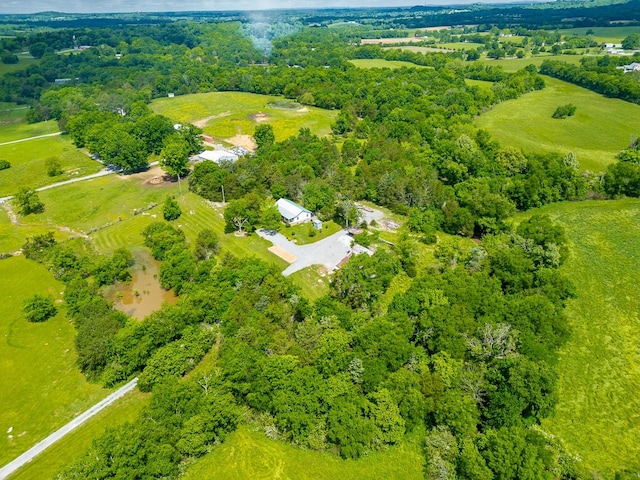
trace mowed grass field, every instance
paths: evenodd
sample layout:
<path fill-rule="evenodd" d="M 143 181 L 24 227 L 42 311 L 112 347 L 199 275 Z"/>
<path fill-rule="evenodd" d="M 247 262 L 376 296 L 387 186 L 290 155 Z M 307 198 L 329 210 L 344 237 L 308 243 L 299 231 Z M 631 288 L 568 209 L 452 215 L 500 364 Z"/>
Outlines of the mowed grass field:
<path fill-rule="evenodd" d="M 296 109 L 279 108 L 275 105 L 285 100 L 281 97 L 269 96 L 248 93 L 230 92 L 213 92 L 209 93 L 195 94 L 159 99 L 152 102 L 151 107 L 155 113 L 164 115 L 177 122 L 186 123 L 201 123 L 205 132 L 218 140 L 230 138 L 239 135 L 253 135 L 256 126 L 262 123 L 272 125 L 277 141 L 283 140 L 297 134 L 301 128 L 308 128 L 315 134 L 321 136 L 329 135 L 331 131 L 330 127 L 339 112 L 312 107 L 303 107 Z"/>
<path fill-rule="evenodd" d="M 30 124 L 23 121 L 24 117 L 28 111 L 28 107 L 18 105 L 14 103 L 5 103 L 0 105 L 0 144 L 7 142 L 58 132 L 59 129 L 56 121 L 50 121 Z"/>
<path fill-rule="evenodd" d="M 55 478 L 57 474 L 81 458 L 91 446 L 93 440 L 97 438 L 109 428 L 113 428 L 127 422 L 135 421 L 140 411 L 148 402 L 149 394 L 143 394 L 138 390 L 134 390 L 89 420 L 56 443 L 8 478 L 12 480 L 49 480 Z"/>
<path fill-rule="evenodd" d="M 375 479 L 414 480 L 423 478 L 423 459 L 416 447 L 406 444 L 380 452 L 375 452 L 360 460 L 344 460 L 326 453 L 301 450 L 289 444 L 268 439 L 263 433 L 252 431 L 248 426 L 241 426 L 237 431 L 229 435 L 222 445 L 215 447 L 213 451 L 203 457 L 189 469 L 183 479 L 188 480 L 197 480 L 215 478 L 230 480 L 268 480 L 272 479 L 285 480 L 371 480 Z"/>
<path fill-rule="evenodd" d="M 476 119 L 476 125 L 489 131 L 501 144 L 514 146 L 530 152 L 559 152 L 564 155 L 571 150 L 576 154 L 582 169 L 598 172 L 604 170 L 606 165 L 614 161 L 617 153 L 628 146 L 631 136 L 640 133 L 640 106 L 620 100 L 607 98 L 583 88 L 545 76 L 546 88 L 497 105 Z M 556 107 L 572 102 L 577 108 L 575 115 L 563 120 L 553 119 L 552 115 Z"/>
<path fill-rule="evenodd" d="M 58 314 L 44 323 L 34 324 L 26 321 L 22 313 L 23 301 L 35 293 L 51 295 L 59 301 L 64 287 L 42 266 L 21 256 L 0 260 L 0 289 L 2 293 L 2 313 L 0 317 L 0 411 L 0 465 L 7 463 L 107 395 L 109 391 L 87 382 L 77 368 L 74 344 L 75 329 L 65 317 L 63 308 L 59 308 Z"/>
<path fill-rule="evenodd" d="M 544 60 L 557 60 L 572 64 L 579 64 L 582 57 L 582 55 L 540 55 L 534 57 L 514 58 L 498 59 L 500 60 L 490 59 L 484 57 L 483 61 L 488 65 L 493 66 L 500 66 L 507 72 L 514 72 L 526 67 L 527 66 L 532 64 L 538 67 L 542 64 Z M 596 51 L 595 47 L 593 50 Z"/>
<path fill-rule="evenodd" d="M 353 60 L 350 60 L 350 63 L 359 68 L 388 68 L 393 69 L 405 67 L 410 68 L 430 68 L 428 67 L 419 65 L 409 62 L 396 60 L 374 59 L 357 59 Z"/>
<path fill-rule="evenodd" d="M 640 343 L 640 297 L 637 292 L 640 280 L 640 199 L 628 199 L 612 201 L 592 201 L 551 205 L 539 210 L 566 227 L 571 246 L 571 255 L 562 269 L 573 281 L 577 289 L 577 298 L 569 301 L 566 311 L 573 332 L 570 342 L 561 349 L 557 368 L 559 375 L 559 402 L 554 416 L 544 421 L 543 426 L 564 440 L 570 451 L 582 457 L 586 471 L 598 472 L 588 477 L 612 479 L 614 471 L 629 467 L 640 468 Z"/>
<path fill-rule="evenodd" d="M 0 171 L 0 196 L 15 194 L 19 187 L 24 186 L 36 188 L 60 181 L 83 176 L 99 171 L 103 166 L 81 152 L 72 144 L 70 138 L 63 136 L 53 136 L 16 143 L 0 145 L 0 159 L 8 160 L 11 164 L 11 168 Z M 51 157 L 56 157 L 59 161 L 64 174 L 54 177 L 48 177 L 45 161 Z"/>
<path fill-rule="evenodd" d="M 593 39 L 596 41 L 606 43 L 621 43 L 622 40 L 629 35 L 635 33 L 640 33 L 640 26 L 619 26 L 615 27 L 588 27 L 568 29 L 563 29 L 559 31 L 561 34 L 568 35 L 586 35 L 586 32 L 590 30 L 593 31 Z"/>
<path fill-rule="evenodd" d="M 0 76 L 1 76 L 7 73 L 28 69 L 27 68 L 32 65 L 36 65 L 41 60 L 33 58 L 30 54 L 17 53 L 18 63 L 14 64 L 5 64 L 0 61 Z"/>

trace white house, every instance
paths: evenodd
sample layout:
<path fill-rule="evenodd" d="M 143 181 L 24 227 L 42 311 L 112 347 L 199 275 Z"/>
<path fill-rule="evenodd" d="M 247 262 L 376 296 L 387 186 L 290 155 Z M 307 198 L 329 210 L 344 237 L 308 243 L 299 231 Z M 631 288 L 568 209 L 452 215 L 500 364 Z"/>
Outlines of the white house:
<path fill-rule="evenodd" d="M 293 225 L 306 222 L 310 220 L 312 216 L 312 212 L 297 204 L 287 199 L 281 198 L 275 203 L 284 222 Z"/>
<path fill-rule="evenodd" d="M 640 63 L 636 62 L 633 62 L 632 64 L 615 67 L 618 69 L 620 69 L 624 71 L 624 73 L 628 73 L 636 71 L 640 71 Z"/>
<path fill-rule="evenodd" d="M 198 154 L 198 160 L 203 161 L 212 161 L 218 164 L 226 161 L 233 162 L 237 161 L 239 157 L 235 153 L 224 150 L 206 150 Z"/>

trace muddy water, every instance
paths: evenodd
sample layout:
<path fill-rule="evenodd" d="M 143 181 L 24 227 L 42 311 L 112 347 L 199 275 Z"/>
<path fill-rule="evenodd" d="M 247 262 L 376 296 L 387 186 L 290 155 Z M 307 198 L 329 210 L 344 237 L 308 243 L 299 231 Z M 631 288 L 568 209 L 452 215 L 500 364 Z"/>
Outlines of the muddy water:
<path fill-rule="evenodd" d="M 162 289 L 158 280 L 159 264 L 146 250 L 140 250 L 133 253 L 135 263 L 132 269 L 132 280 L 127 283 L 117 283 L 106 292 L 107 299 L 114 302 L 114 307 L 132 317 L 141 320 L 151 313 L 160 309 L 164 303 L 174 304 L 177 299 L 173 292 Z"/>

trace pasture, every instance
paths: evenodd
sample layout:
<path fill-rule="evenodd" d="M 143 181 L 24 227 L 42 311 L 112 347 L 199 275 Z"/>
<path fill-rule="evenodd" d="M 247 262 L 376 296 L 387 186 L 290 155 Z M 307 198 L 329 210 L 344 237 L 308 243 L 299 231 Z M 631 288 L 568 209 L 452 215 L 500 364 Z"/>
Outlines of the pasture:
<path fill-rule="evenodd" d="M 590 29 L 593 33 L 592 38 L 596 41 L 604 43 L 619 43 L 627 36 L 634 33 L 640 33 L 640 26 L 616 26 L 614 27 L 588 27 L 568 29 L 563 29 L 558 32 L 564 35 L 586 35 Z"/>
<path fill-rule="evenodd" d="M 356 59 L 354 60 L 350 60 L 350 63 L 359 68 L 386 68 L 395 69 L 404 67 L 409 68 L 431 68 L 425 66 L 417 65 L 413 63 L 405 61 L 394 60 L 376 59 Z"/>
<path fill-rule="evenodd" d="M 108 391 L 97 385 L 89 384 L 77 368 L 74 344 L 75 328 L 65 319 L 64 308 L 59 308 L 58 314 L 44 323 L 28 323 L 22 313 L 22 302 L 34 293 L 49 295 L 60 301 L 63 286 L 41 265 L 21 257 L 0 260 L 0 289 L 3 293 L 2 315 L 0 315 L 0 329 L 2 340 L 0 344 L 0 405 L 0 464 L 4 465 L 83 411 L 107 395 Z"/>
<path fill-rule="evenodd" d="M 4 208 L 0 208 L 0 253 L 15 252 L 21 248 L 29 237 L 42 234 L 52 230 L 46 226 L 25 224 L 16 225 L 12 224 L 7 212 Z M 57 240 L 61 241 L 68 237 L 68 233 L 63 232 L 56 230 L 55 235 Z"/>
<path fill-rule="evenodd" d="M 606 165 L 614 161 L 615 155 L 629 144 L 630 137 L 640 131 L 640 106 L 617 99 L 608 98 L 572 84 L 545 76 L 546 89 L 529 93 L 517 99 L 504 102 L 496 106 L 476 119 L 476 126 L 487 130 L 503 145 L 511 145 L 530 152 L 558 152 L 562 154 L 572 151 L 576 154 L 582 169 L 598 172 L 604 170 Z M 572 103 L 577 107 L 575 115 L 562 120 L 551 118 L 557 106 Z"/>
<path fill-rule="evenodd" d="M 395 49 L 406 51 L 409 51 L 415 53 L 423 53 L 442 52 L 447 52 L 452 50 L 444 48 L 437 46 L 416 46 L 404 45 L 402 46 L 383 47 L 384 50 Z"/>
<path fill-rule="evenodd" d="M 91 159 L 76 148 L 68 137 L 60 136 L 54 136 L 15 143 L 0 145 L 0 159 L 8 160 L 11 164 L 11 168 L 0 171 L 0 196 L 15 194 L 19 187 L 24 186 L 35 188 L 97 172 L 102 168 L 101 164 Z M 48 176 L 45 164 L 46 159 L 54 157 L 59 160 L 63 174 L 55 177 Z"/>
<path fill-rule="evenodd" d="M 537 211 L 548 215 L 566 227 L 571 249 L 571 255 L 562 269 L 573 281 L 577 290 L 577 298 L 568 301 L 566 312 L 572 331 L 572 338 L 560 351 L 557 369 L 559 376 L 559 400 L 555 415 L 542 422 L 544 427 L 564 440 L 569 450 L 583 458 L 585 470 L 591 472 L 589 478 L 613 478 L 614 471 L 629 467 L 640 468 L 640 398 L 637 394 L 640 390 L 640 300 L 638 296 L 640 253 L 640 199 L 626 199 L 613 201 L 589 201 L 550 205 Z"/>
<path fill-rule="evenodd" d="M 483 61 L 488 65 L 493 66 L 500 66 L 507 72 L 515 72 L 529 65 L 534 65 L 538 67 L 542 64 L 544 60 L 557 60 L 572 64 L 579 64 L 582 57 L 581 55 L 538 55 L 533 57 L 515 58 L 508 58 L 496 60 L 494 59 L 489 59 L 485 57 Z"/>
<path fill-rule="evenodd" d="M 289 444 L 268 439 L 263 433 L 253 431 L 247 426 L 240 426 L 238 430 L 229 435 L 224 443 L 216 447 L 187 470 L 184 480 L 193 480 L 207 478 L 268 480 L 269 479 L 325 480 L 343 479 L 341 480 L 393 479 L 398 480 L 423 478 L 423 458 L 420 454 L 417 446 L 406 444 L 390 448 L 386 451 L 374 452 L 359 460 L 343 460 L 330 454 L 299 449 Z"/>
<path fill-rule="evenodd" d="M 8 478 L 12 480 L 48 480 L 56 477 L 56 474 L 81 458 L 91 445 L 92 441 L 102 435 L 106 430 L 136 419 L 142 408 L 146 405 L 149 395 L 142 393 L 138 390 L 135 390 L 124 397 L 119 399 L 109 407 L 102 411 L 49 448 Z"/>
<path fill-rule="evenodd" d="M 33 57 L 27 53 L 19 53 L 17 55 L 18 59 L 18 63 L 14 64 L 5 64 L 0 61 L 0 76 L 9 73 L 26 69 L 32 65 L 36 65 L 41 60 L 33 58 Z"/>
<path fill-rule="evenodd" d="M 257 125 L 263 123 L 272 125 L 278 142 L 297 134 L 301 128 L 309 128 L 315 135 L 324 136 L 331 134 L 330 127 L 338 113 L 314 107 L 282 108 L 284 99 L 280 97 L 234 92 L 215 92 L 210 93 L 195 94 L 159 99 L 152 102 L 151 107 L 155 113 L 164 115 L 177 122 L 186 123 L 194 123 L 218 141 L 229 139 L 238 135 L 252 136 Z"/>
<path fill-rule="evenodd" d="M 24 122 L 24 117 L 28 111 L 29 107 L 18 105 L 14 103 L 2 103 L 0 106 L 0 144 L 13 141 L 57 132 L 59 129 L 56 121 L 51 121 L 41 122 L 31 124 Z"/>

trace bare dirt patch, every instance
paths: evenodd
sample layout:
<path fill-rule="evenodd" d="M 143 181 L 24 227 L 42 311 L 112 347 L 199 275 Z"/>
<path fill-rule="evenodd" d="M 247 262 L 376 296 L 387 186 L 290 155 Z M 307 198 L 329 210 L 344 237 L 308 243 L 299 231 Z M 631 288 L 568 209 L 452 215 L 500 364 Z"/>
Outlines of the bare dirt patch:
<path fill-rule="evenodd" d="M 222 113 L 210 116 L 193 122 L 193 125 L 199 128 L 203 128 L 207 126 L 209 122 L 215 119 L 225 117 L 231 115 L 232 111 L 227 111 Z"/>
<path fill-rule="evenodd" d="M 303 113 L 308 113 L 310 111 L 308 107 L 304 106 L 306 107 L 302 107 L 296 110 L 296 112 Z"/>
<path fill-rule="evenodd" d="M 125 175 L 118 175 L 117 178 L 124 180 L 135 179 L 140 180 L 142 184 L 148 185 L 159 186 L 164 184 L 168 184 L 174 181 L 167 175 L 165 173 L 160 166 L 156 166 L 142 172 Z"/>
<path fill-rule="evenodd" d="M 262 112 L 258 112 L 258 113 L 250 115 L 249 118 L 257 123 L 262 123 L 268 120 L 270 117 L 269 115 Z"/>
<path fill-rule="evenodd" d="M 225 139 L 225 143 L 226 142 L 237 147 L 243 148 L 251 152 L 255 151 L 257 147 L 256 143 L 251 135 L 238 134 L 233 137 Z"/>
<path fill-rule="evenodd" d="M 293 255 L 280 247 L 276 246 L 272 246 L 267 249 L 279 257 L 290 263 L 290 264 L 295 262 L 297 258 Z"/>

